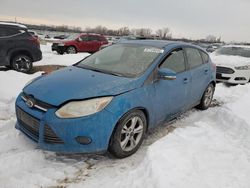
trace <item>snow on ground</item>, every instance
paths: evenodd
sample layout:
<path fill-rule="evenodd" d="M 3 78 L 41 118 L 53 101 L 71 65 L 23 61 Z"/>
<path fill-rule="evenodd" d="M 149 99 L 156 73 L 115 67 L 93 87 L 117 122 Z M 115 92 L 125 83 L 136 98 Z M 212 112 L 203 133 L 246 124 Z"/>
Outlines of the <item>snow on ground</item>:
<path fill-rule="evenodd" d="M 77 62 L 90 55 L 89 53 L 85 53 L 69 54 L 60 55 L 55 52 L 56 51 L 52 52 L 51 47 L 51 43 L 47 43 L 46 45 L 41 45 L 41 50 L 43 53 L 43 58 L 41 61 L 37 62 L 34 63 L 34 66 L 47 65 L 57 65 L 68 66 L 73 64 Z"/>
<path fill-rule="evenodd" d="M 227 87 L 219 83 L 216 89 L 215 98 L 220 102 L 221 106 L 216 106 L 205 111 L 201 111 L 193 109 L 186 113 L 179 119 L 169 124 L 169 126 L 163 126 L 151 131 L 140 150 L 134 155 L 128 158 L 120 160 L 115 159 L 108 155 L 83 155 L 79 154 L 71 155 L 56 154 L 52 152 L 42 151 L 35 144 L 14 128 L 15 124 L 14 100 L 16 96 L 27 81 L 41 74 L 27 75 L 11 71 L 0 71 L 0 83 L 3 87 L 0 91 L 0 182 L 1 188 L 65 187 L 101 187 L 105 188 L 116 187 L 123 188 L 127 187 L 162 188 L 170 187 L 177 188 L 250 188 L 250 182 L 249 176 L 250 172 L 250 118 L 249 114 L 250 102 L 250 84 L 231 87 Z M 60 58 L 62 57 L 48 52 L 48 56 L 44 55 L 46 63 L 46 57 L 56 56 L 52 58 L 57 61 L 56 57 Z"/>

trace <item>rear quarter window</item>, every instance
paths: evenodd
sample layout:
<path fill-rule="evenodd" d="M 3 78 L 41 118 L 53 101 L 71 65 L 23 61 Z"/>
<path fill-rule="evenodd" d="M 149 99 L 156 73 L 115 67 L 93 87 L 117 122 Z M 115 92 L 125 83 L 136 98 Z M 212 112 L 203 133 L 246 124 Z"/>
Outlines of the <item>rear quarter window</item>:
<path fill-rule="evenodd" d="M 203 64 L 203 60 L 200 53 L 198 49 L 192 48 L 185 48 L 186 53 L 188 62 L 190 69 L 197 67 Z"/>
<path fill-rule="evenodd" d="M 201 51 L 200 52 L 204 63 L 208 63 L 209 61 L 209 57 L 205 52 Z"/>

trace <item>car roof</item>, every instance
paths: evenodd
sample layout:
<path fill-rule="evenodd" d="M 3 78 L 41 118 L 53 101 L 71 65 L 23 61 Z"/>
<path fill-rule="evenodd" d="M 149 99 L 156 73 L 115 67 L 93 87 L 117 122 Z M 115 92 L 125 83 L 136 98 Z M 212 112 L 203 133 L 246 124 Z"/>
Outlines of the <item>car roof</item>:
<path fill-rule="evenodd" d="M 28 28 L 24 25 L 16 23 L 2 22 L 0 22 L 0 25 L 4 25 L 17 27 L 24 28 L 22 29 L 26 29 Z"/>
<path fill-rule="evenodd" d="M 82 33 L 79 35 L 90 35 L 99 36 L 103 36 L 103 35 L 95 33 Z"/>
<path fill-rule="evenodd" d="M 161 40 L 128 40 L 126 41 L 120 42 L 123 44 L 134 44 L 150 46 L 158 48 L 165 48 L 170 45 L 183 45 L 195 47 L 199 49 L 203 49 L 199 47 L 199 46 L 188 43 L 183 42 L 179 41 L 175 41 Z"/>

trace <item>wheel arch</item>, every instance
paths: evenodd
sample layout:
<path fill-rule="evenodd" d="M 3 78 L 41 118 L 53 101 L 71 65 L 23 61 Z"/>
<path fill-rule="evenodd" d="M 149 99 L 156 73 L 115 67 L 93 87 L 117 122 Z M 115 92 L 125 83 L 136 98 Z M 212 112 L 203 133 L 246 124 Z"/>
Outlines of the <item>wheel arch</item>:
<path fill-rule="evenodd" d="M 10 65 L 12 61 L 15 56 L 22 54 L 22 55 L 26 55 L 31 58 L 32 62 L 34 61 L 32 54 L 30 53 L 31 52 L 25 49 L 18 49 L 20 50 L 16 50 L 9 53 L 10 55 L 9 54 L 10 60 Z"/>
<path fill-rule="evenodd" d="M 212 81 L 208 84 L 212 84 L 215 88 L 216 86 L 216 82 L 214 80 Z"/>
<path fill-rule="evenodd" d="M 148 110 L 144 107 L 135 107 L 131 109 L 130 109 L 120 117 L 118 121 L 116 123 L 112 131 L 112 133 L 109 139 L 109 146 L 111 142 L 113 137 L 114 132 L 115 132 L 120 121 L 123 117 L 132 112 L 138 110 L 142 111 L 146 118 L 147 127 L 146 128 L 146 134 L 148 131 L 149 127 L 149 123 L 150 119 Z"/>
<path fill-rule="evenodd" d="M 73 44 L 69 44 L 71 45 L 66 46 L 66 50 L 70 47 L 74 47 L 76 50 L 76 52 L 79 52 L 77 46 Z"/>

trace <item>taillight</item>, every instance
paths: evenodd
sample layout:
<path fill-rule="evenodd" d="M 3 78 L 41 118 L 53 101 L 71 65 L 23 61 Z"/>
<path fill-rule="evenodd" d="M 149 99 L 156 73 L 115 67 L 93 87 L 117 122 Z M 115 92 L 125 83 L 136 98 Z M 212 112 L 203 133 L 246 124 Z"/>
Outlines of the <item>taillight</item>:
<path fill-rule="evenodd" d="M 29 36 L 29 40 L 35 44 L 40 48 L 40 44 L 39 40 L 35 37 L 31 36 L 30 38 Z"/>

